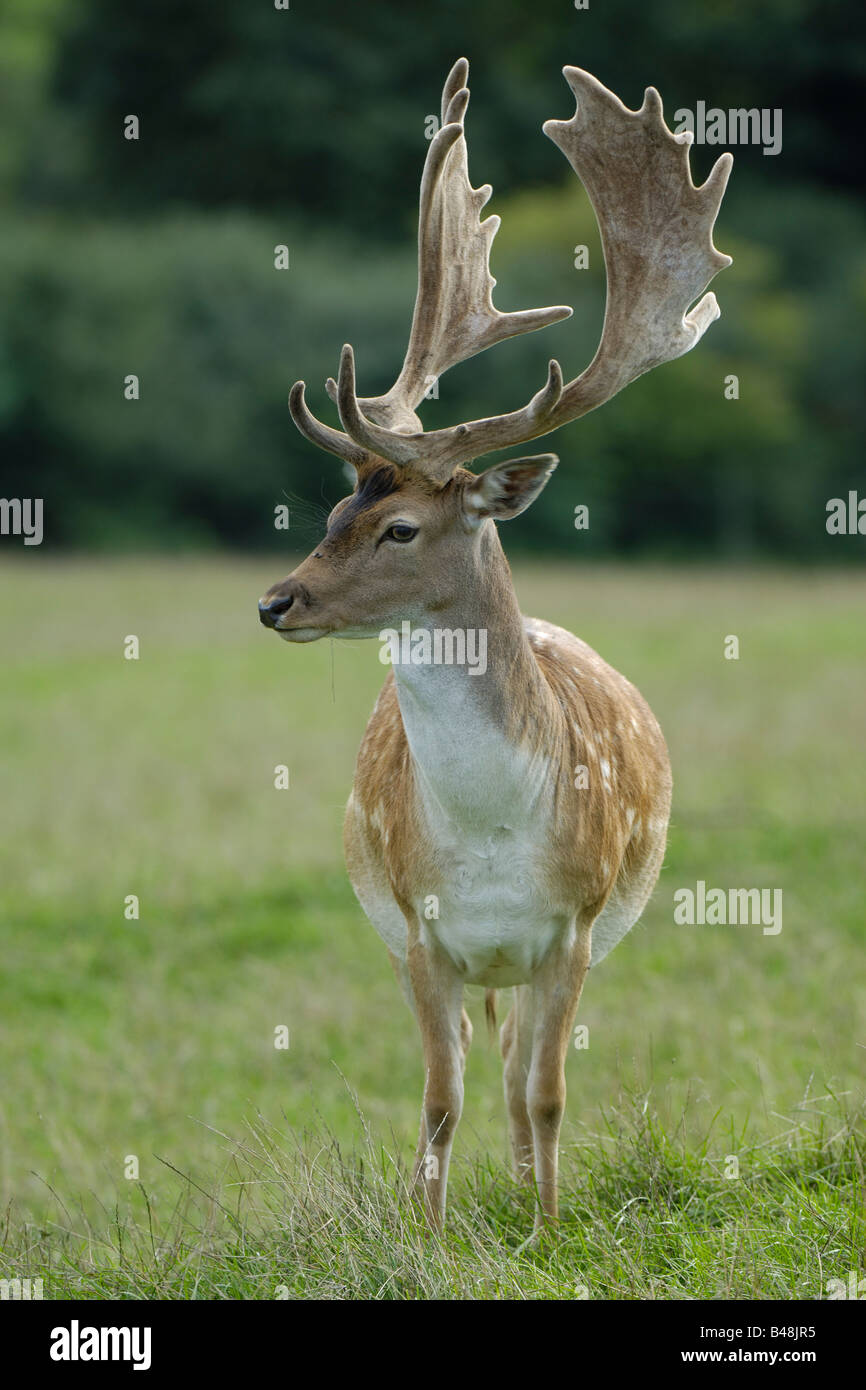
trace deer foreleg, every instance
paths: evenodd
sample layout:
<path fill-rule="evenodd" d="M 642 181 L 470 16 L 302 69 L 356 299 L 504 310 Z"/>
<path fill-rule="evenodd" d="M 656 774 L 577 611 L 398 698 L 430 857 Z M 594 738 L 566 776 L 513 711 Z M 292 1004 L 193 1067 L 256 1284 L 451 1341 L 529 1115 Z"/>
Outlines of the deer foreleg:
<path fill-rule="evenodd" d="M 463 1071 L 471 1035 L 471 1025 L 462 1004 L 463 982 L 452 962 L 434 945 L 418 941 L 409 948 L 408 965 L 416 1013 L 422 1038 L 426 1072 L 419 1143 L 413 1176 L 413 1188 L 422 1190 L 428 1219 L 435 1230 L 441 1230 L 445 1213 L 448 1170 L 452 1146 L 463 1103 Z"/>
<path fill-rule="evenodd" d="M 503 1079 L 515 1175 L 519 1181 L 531 1184 L 534 1179 L 534 1154 L 532 1128 L 527 1106 L 527 1083 L 531 1063 L 533 1037 L 530 989 L 526 986 L 517 986 L 514 990 L 513 1003 L 500 1032 L 500 1043 L 504 1064 Z"/>
<path fill-rule="evenodd" d="M 551 952 L 539 968 L 529 987 L 532 1002 L 533 1028 L 531 1059 L 526 1088 L 526 1104 L 532 1132 L 536 1186 L 539 1205 L 535 1223 L 536 1232 L 558 1219 L 558 1151 L 560 1130 L 566 1101 L 565 1063 L 578 1004 L 590 957 L 590 929 L 574 926 L 561 946 Z"/>

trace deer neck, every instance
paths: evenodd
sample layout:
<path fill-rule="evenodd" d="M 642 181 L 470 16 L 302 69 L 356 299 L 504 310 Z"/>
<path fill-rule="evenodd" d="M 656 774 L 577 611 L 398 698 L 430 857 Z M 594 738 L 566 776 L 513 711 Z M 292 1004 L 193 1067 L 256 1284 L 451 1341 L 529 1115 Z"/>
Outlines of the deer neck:
<path fill-rule="evenodd" d="M 526 636 L 509 568 L 492 521 L 482 527 L 455 600 L 411 625 L 421 661 L 394 663 L 396 689 L 419 792 L 431 826 L 445 825 L 483 843 L 504 826 L 511 829 L 530 821 L 536 811 L 548 770 L 558 710 Z M 462 634 L 467 658 L 463 665 L 447 661 L 447 653 L 455 649 L 450 634 Z M 420 628 L 427 632 L 428 639 L 415 639 Z M 433 659 L 422 659 L 427 650 Z"/>

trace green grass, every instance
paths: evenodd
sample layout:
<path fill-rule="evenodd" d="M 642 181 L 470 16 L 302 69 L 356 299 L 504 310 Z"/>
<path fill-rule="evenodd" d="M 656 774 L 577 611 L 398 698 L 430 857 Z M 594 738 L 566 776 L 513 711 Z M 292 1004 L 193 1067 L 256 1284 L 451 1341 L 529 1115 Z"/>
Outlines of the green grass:
<path fill-rule="evenodd" d="M 863 1067 L 866 1051 L 863 860 L 864 588 L 859 574 L 521 565 L 515 577 L 524 610 L 570 626 L 640 686 L 661 721 L 671 749 L 676 793 L 667 865 L 642 922 L 589 980 L 580 1009 L 591 1045 L 569 1055 L 562 1236 L 557 1250 L 518 1250 L 532 1226 L 524 1195 L 508 1179 L 499 1056 L 486 1042 L 480 989 L 468 991 L 475 1028 L 445 1243 L 430 1242 L 404 1200 L 401 1175 L 414 1143 L 423 1071 L 414 1023 L 397 990 L 381 943 L 358 909 L 341 867 L 340 826 L 357 746 L 383 673 L 373 643 L 289 648 L 257 628 L 254 600 L 290 562 L 36 561 L 32 553 L 0 567 L 4 669 L 0 702 L 5 794 L 0 809 L 0 1072 L 1 1277 L 45 1275 L 47 1296 L 273 1297 L 279 1284 L 293 1297 L 569 1297 L 582 1285 L 592 1297 L 813 1297 L 863 1263 Z M 674 925 L 672 892 L 701 878 L 713 886 L 783 888 L 784 930 Z M 141 660 L 123 660 L 123 637 L 139 636 Z M 723 660 L 724 637 L 739 635 L 740 661 Z M 274 790 L 275 764 L 289 765 L 291 789 Z M 140 920 L 124 919 L 124 897 L 140 896 Z M 290 1028 L 289 1050 L 273 1047 L 278 1025 Z M 723 1177 L 729 1154 L 739 1158 L 739 1178 Z M 137 1156 L 139 1180 L 126 1179 L 128 1155 Z"/>
<path fill-rule="evenodd" d="M 800 1122 L 772 1143 L 748 1143 L 743 1134 L 728 1133 L 722 1145 L 737 1152 L 742 1168 L 736 1179 L 710 1151 L 709 1135 L 695 1147 L 664 1131 L 648 1112 L 647 1097 L 633 1096 L 625 1113 L 610 1113 L 596 1135 L 565 1149 L 563 1171 L 565 1193 L 559 1238 L 526 1244 L 532 1220 L 531 1195 L 517 1188 L 499 1160 L 480 1153 L 458 1164 L 452 1183 L 452 1207 L 445 1239 L 432 1237 L 408 1196 L 406 1167 L 392 1149 L 374 1140 L 360 1115 L 357 1141 L 347 1156 L 337 1138 L 321 1130 L 290 1136 L 257 1116 L 237 1140 L 224 1139 L 223 1168 L 210 1191 L 186 1182 L 172 1211 L 161 1213 L 145 1186 L 105 1207 L 97 1224 L 58 1198 L 58 1221 L 33 1224 L 8 1242 L 7 1269 L 22 1278 L 40 1278 L 53 1295 L 75 1298 L 346 1299 L 814 1299 L 828 1296 L 829 1281 L 859 1271 L 866 1225 L 856 1200 L 864 1179 L 862 1147 L 853 1116 L 828 1126 L 825 1105 L 840 1113 L 832 1096 L 803 1106 Z"/>

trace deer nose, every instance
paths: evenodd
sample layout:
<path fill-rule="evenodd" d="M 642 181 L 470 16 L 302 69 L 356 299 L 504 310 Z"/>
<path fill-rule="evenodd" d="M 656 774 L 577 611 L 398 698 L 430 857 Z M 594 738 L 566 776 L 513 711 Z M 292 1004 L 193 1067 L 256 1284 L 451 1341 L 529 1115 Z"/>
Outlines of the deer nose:
<path fill-rule="evenodd" d="M 268 601 L 264 599 L 260 600 L 258 605 L 260 621 L 264 626 L 274 629 L 277 625 L 277 619 L 291 608 L 294 602 L 294 594 L 286 597 L 277 597 Z"/>

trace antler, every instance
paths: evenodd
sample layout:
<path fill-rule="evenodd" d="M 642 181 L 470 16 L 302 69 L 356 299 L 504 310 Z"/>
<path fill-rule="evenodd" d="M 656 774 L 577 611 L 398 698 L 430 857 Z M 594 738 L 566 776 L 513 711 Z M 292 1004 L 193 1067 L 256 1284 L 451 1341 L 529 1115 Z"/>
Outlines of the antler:
<path fill-rule="evenodd" d="M 730 153 L 720 156 L 702 187 L 692 184 L 689 165 L 690 132 L 675 136 L 665 126 L 659 92 L 648 87 L 640 110 L 633 112 L 589 73 L 569 66 L 563 72 L 578 102 L 571 121 L 546 121 L 543 131 L 562 149 L 587 189 L 600 227 L 607 274 L 607 300 L 603 333 L 596 355 L 583 373 L 564 387 L 559 363 L 551 360 L 546 384 L 522 410 L 424 434 L 407 401 L 424 395 L 423 372 L 435 374 L 502 338 L 565 317 L 567 310 L 553 309 L 499 315 L 490 302 L 486 256 L 479 275 L 476 252 L 487 227 L 499 221 L 493 218 L 474 228 L 472 267 L 464 269 L 459 231 L 466 236 L 467 196 L 436 199 L 437 175 L 429 167 L 440 159 L 445 169 L 452 149 L 459 152 L 459 170 L 474 211 L 488 199 L 488 189 L 472 191 L 466 178 L 462 120 L 468 93 L 453 86 L 466 78 L 461 59 L 446 82 L 447 115 L 460 114 L 458 134 L 446 123 L 436 137 L 449 151 L 430 149 L 422 193 L 421 274 L 411 341 L 401 377 L 386 397 L 357 401 L 352 350 L 344 347 L 336 396 L 347 438 L 314 422 L 322 446 L 334 450 L 335 439 L 398 463 L 413 463 L 434 479 L 447 480 L 454 468 L 484 454 L 539 437 L 593 410 L 643 373 L 690 350 L 720 313 L 714 294 L 708 293 L 687 313 L 714 275 L 732 261 L 713 247 L 712 231 L 733 161 Z M 431 224 L 440 234 L 424 237 L 425 184 Z M 477 314 L 483 285 L 489 317 Z M 446 188 L 462 187 L 456 166 Z"/>
<path fill-rule="evenodd" d="M 539 329 L 572 315 L 568 305 L 508 313 L 497 310 L 491 301 L 495 281 L 489 270 L 490 247 L 502 220 L 496 215 L 479 222 L 479 213 L 492 196 L 491 184 L 474 190 L 469 182 L 464 120 L 469 100 L 467 59 L 458 59 L 446 80 L 442 95 L 440 128 L 429 147 L 421 183 L 419 218 L 418 288 L 408 348 L 401 371 L 390 391 L 376 398 L 356 398 L 352 347 L 344 347 L 338 383 L 329 378 L 326 387 L 338 406 L 345 435 L 319 423 L 305 407 L 303 382 L 294 386 L 289 405 L 298 428 L 315 443 L 358 464 L 358 449 L 402 463 L 418 458 L 418 446 L 406 448 L 393 435 L 421 436 L 423 427 L 415 412 L 433 382 L 448 368 L 509 337 Z"/>

